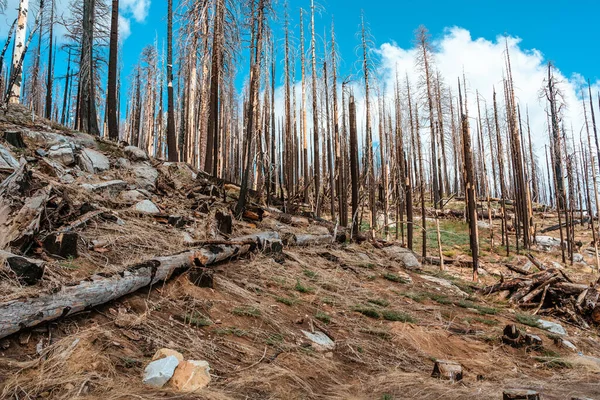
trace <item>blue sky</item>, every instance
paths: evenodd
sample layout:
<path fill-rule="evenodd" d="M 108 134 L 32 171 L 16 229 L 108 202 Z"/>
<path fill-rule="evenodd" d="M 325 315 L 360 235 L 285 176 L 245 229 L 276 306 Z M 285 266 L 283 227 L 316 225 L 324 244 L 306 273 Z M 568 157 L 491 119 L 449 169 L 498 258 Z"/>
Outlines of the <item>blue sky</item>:
<path fill-rule="evenodd" d="M 452 2 L 435 0 L 425 1 L 390 1 L 331 0 L 319 2 L 322 11 L 317 17 L 317 32 L 321 34 L 326 27 L 328 31 L 332 15 L 335 19 L 337 40 L 342 58 L 341 75 L 354 67 L 353 62 L 357 59 L 356 46 L 360 43 L 356 35 L 359 28 L 361 11 L 363 9 L 376 45 L 386 42 L 394 42 L 404 49 L 412 46 L 413 30 L 423 23 L 435 38 L 442 36 L 446 28 L 457 26 L 467 29 L 474 38 L 481 37 L 492 40 L 499 35 L 508 34 L 522 39 L 520 46 L 524 49 L 536 49 L 542 52 L 547 60 L 553 60 L 566 77 L 576 72 L 595 81 L 599 76 L 598 66 L 599 60 L 595 19 L 600 15 L 600 1 L 580 0 L 575 3 L 566 1 L 465 0 Z M 134 64 L 143 47 L 153 42 L 157 36 L 161 41 L 165 36 L 166 1 L 152 0 L 148 15 L 144 22 L 131 21 L 131 35 L 124 41 L 123 61 L 126 73 L 129 66 Z M 299 1 L 292 0 L 288 3 L 293 25 L 297 28 L 300 7 L 307 9 L 311 6 L 309 0 Z M 281 35 L 281 30 L 275 29 L 275 33 Z M 299 36 L 299 29 L 294 33 Z"/>

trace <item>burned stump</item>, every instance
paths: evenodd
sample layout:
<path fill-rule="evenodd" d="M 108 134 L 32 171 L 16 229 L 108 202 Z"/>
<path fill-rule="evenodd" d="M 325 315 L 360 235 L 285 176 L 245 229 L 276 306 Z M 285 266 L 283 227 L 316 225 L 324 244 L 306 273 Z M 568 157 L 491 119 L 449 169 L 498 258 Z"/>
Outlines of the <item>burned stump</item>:
<path fill-rule="evenodd" d="M 196 286 L 203 288 L 214 288 L 214 270 L 207 268 L 199 267 L 195 267 L 190 270 L 188 276 L 189 280 Z"/>
<path fill-rule="evenodd" d="M 443 360 L 437 360 L 434 365 L 434 368 L 431 376 L 439 379 L 448 380 L 454 383 L 462 380 L 463 376 L 462 365 L 456 362 Z"/>
<path fill-rule="evenodd" d="M 77 248 L 79 236 L 76 232 L 65 232 L 63 233 L 53 233 L 49 235 L 44 239 L 43 244 L 44 248 L 49 254 L 67 259 L 68 258 L 78 258 L 78 252 Z"/>
<path fill-rule="evenodd" d="M 511 389 L 503 391 L 503 400 L 539 400 L 541 399 L 540 395 L 536 391 L 524 389 Z"/>

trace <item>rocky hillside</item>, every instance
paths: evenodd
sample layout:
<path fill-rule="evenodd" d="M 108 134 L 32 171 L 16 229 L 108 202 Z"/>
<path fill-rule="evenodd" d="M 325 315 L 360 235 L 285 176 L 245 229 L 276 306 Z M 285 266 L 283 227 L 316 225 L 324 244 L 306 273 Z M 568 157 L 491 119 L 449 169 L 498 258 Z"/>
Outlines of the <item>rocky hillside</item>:
<path fill-rule="evenodd" d="M 471 282 L 464 221 L 449 214 L 442 221 L 444 272 L 392 241 L 351 243 L 342 229 L 324 220 L 288 215 L 273 207 L 267 207 L 256 192 L 242 221 L 233 220 L 231 210 L 240 191 L 236 185 L 213 179 L 183 163 L 170 163 L 151 159 L 139 148 L 106 142 L 35 118 L 24 108 L 11 107 L 0 119 L 0 399 L 164 399 L 491 399 L 518 398 L 523 391 L 538 392 L 543 399 L 599 398 L 600 349 L 596 324 L 596 292 L 592 253 L 587 252 L 585 229 L 577 230 L 583 246 L 574 266 L 560 264 L 560 239 L 539 237 L 538 249 L 528 259 L 524 254 L 505 257 L 503 249 L 482 240 L 483 266 L 478 283 Z M 540 230 L 556 223 L 551 214 L 535 216 Z M 480 225 L 481 238 L 487 237 L 497 220 Z"/>

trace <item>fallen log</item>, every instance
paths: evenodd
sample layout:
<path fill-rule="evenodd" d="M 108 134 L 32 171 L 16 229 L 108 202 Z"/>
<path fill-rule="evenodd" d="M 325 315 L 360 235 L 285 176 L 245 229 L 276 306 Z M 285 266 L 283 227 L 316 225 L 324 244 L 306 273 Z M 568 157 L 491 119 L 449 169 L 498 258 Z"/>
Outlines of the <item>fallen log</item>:
<path fill-rule="evenodd" d="M 120 273 L 107 277 L 95 275 L 73 286 L 64 286 L 56 293 L 42 293 L 37 297 L 16 299 L 0 304 L 0 339 L 23 329 L 28 328 L 82 311 L 114 300 L 148 286 L 154 285 L 162 281 L 166 281 L 176 273 L 185 271 L 193 267 L 211 265 L 238 256 L 248 253 L 253 246 L 249 244 L 228 244 L 224 245 L 211 245 L 173 255 L 154 258 L 132 266 Z M 274 238 L 278 236 L 276 232 L 266 232 L 237 239 L 238 243 L 254 239 L 257 246 L 264 238 Z"/>
<path fill-rule="evenodd" d="M 334 241 L 334 237 L 331 235 L 322 235 L 300 234 L 293 234 L 289 233 L 289 234 L 284 235 L 283 240 L 284 245 L 291 246 L 299 246 L 322 245 L 330 244 Z"/>
<path fill-rule="evenodd" d="M 506 267 L 511 270 L 520 274 L 525 275 L 530 275 L 533 273 L 520 267 L 513 265 L 509 264 L 505 264 Z"/>
<path fill-rule="evenodd" d="M 581 220 L 572 220 L 574 221 L 567 223 L 568 222 L 561 223 L 563 224 L 558 224 L 545 228 L 540 231 L 540 233 L 545 233 L 558 230 L 565 227 L 584 223 L 588 223 L 591 219 L 588 217 Z"/>
<path fill-rule="evenodd" d="M 503 400 L 540 400 L 540 396 L 539 393 L 532 390 L 522 389 L 512 389 L 510 390 L 505 390 L 503 393 Z"/>
<path fill-rule="evenodd" d="M 443 360 L 436 360 L 435 362 L 433 371 L 431 376 L 439 379 L 448 380 L 454 383 L 462 380 L 463 376 L 463 369 L 461 364 L 456 362 Z"/>
<path fill-rule="evenodd" d="M 533 254 L 528 253 L 526 256 L 540 271 L 544 271 L 548 269 L 546 266 L 545 266 L 532 255 Z"/>

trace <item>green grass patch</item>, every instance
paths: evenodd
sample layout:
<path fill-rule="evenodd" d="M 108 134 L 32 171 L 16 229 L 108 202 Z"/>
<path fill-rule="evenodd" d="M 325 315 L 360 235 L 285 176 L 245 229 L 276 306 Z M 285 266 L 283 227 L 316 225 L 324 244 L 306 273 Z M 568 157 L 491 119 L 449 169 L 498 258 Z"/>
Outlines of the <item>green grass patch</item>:
<path fill-rule="evenodd" d="M 380 317 L 380 313 L 376 310 L 372 308 L 362 306 L 358 306 L 353 308 L 353 310 L 366 316 L 375 319 L 379 319 Z"/>
<path fill-rule="evenodd" d="M 284 341 L 284 337 L 280 334 L 272 334 L 267 338 L 266 343 L 267 345 L 274 346 L 279 344 L 283 342 Z"/>
<path fill-rule="evenodd" d="M 326 324 L 329 324 L 331 321 L 331 317 L 327 314 L 321 311 L 317 311 L 315 315 L 315 318 L 320 321 Z"/>
<path fill-rule="evenodd" d="M 427 299 L 428 298 L 427 294 L 422 293 L 410 292 L 400 294 L 403 296 L 419 303 L 421 303 Z"/>
<path fill-rule="evenodd" d="M 276 296 L 275 299 L 277 302 L 282 303 L 288 306 L 291 306 L 295 305 L 298 301 L 297 299 L 279 296 Z"/>
<path fill-rule="evenodd" d="M 377 305 L 381 307 L 386 307 L 390 305 L 390 302 L 384 299 L 368 299 L 367 302 L 372 304 Z"/>
<path fill-rule="evenodd" d="M 385 273 L 383 276 L 385 279 L 390 281 L 398 283 L 405 284 L 409 283 L 406 279 L 395 274 L 391 273 Z"/>
<path fill-rule="evenodd" d="M 315 289 L 308 286 L 304 286 L 300 281 L 301 280 L 298 280 L 296 281 L 295 290 L 301 293 L 313 293 Z"/>
<path fill-rule="evenodd" d="M 445 305 L 449 305 L 453 303 L 451 299 L 448 297 L 444 295 L 435 293 L 427 293 L 428 297 L 432 300 L 440 304 Z"/>
<path fill-rule="evenodd" d="M 516 321 L 524 325 L 530 326 L 532 327 L 541 328 L 541 327 L 538 321 L 540 319 L 536 316 L 535 316 L 528 314 L 516 314 Z"/>
<path fill-rule="evenodd" d="M 245 306 L 241 307 L 237 307 L 232 310 L 233 314 L 238 316 L 253 317 L 257 317 L 261 316 L 262 312 L 258 309 L 255 307 L 248 306 Z"/>
<path fill-rule="evenodd" d="M 314 279 L 319 275 L 313 271 L 306 269 L 304 271 L 303 269 L 303 274 L 307 277 L 313 279 Z"/>
<path fill-rule="evenodd" d="M 457 305 L 462 308 L 474 309 L 478 311 L 480 313 L 486 315 L 496 315 L 499 311 L 497 308 L 484 306 L 475 303 L 467 300 L 461 300 Z"/>
<path fill-rule="evenodd" d="M 189 325 L 197 327 L 204 327 L 212 325 L 212 322 L 205 316 L 195 311 L 193 312 L 184 314 L 182 319 L 183 323 Z"/>
<path fill-rule="evenodd" d="M 415 323 L 416 321 L 413 317 L 405 313 L 390 310 L 386 310 L 382 312 L 382 315 L 385 320 L 392 321 L 397 321 L 405 323 Z"/>
<path fill-rule="evenodd" d="M 544 365 L 544 367 L 551 369 L 569 369 L 573 368 L 573 364 L 560 358 L 538 357 L 533 358 Z"/>
<path fill-rule="evenodd" d="M 392 335 L 388 332 L 383 330 L 370 328 L 368 329 L 361 329 L 360 332 L 364 333 L 381 338 L 382 339 L 388 340 L 392 338 Z"/>

